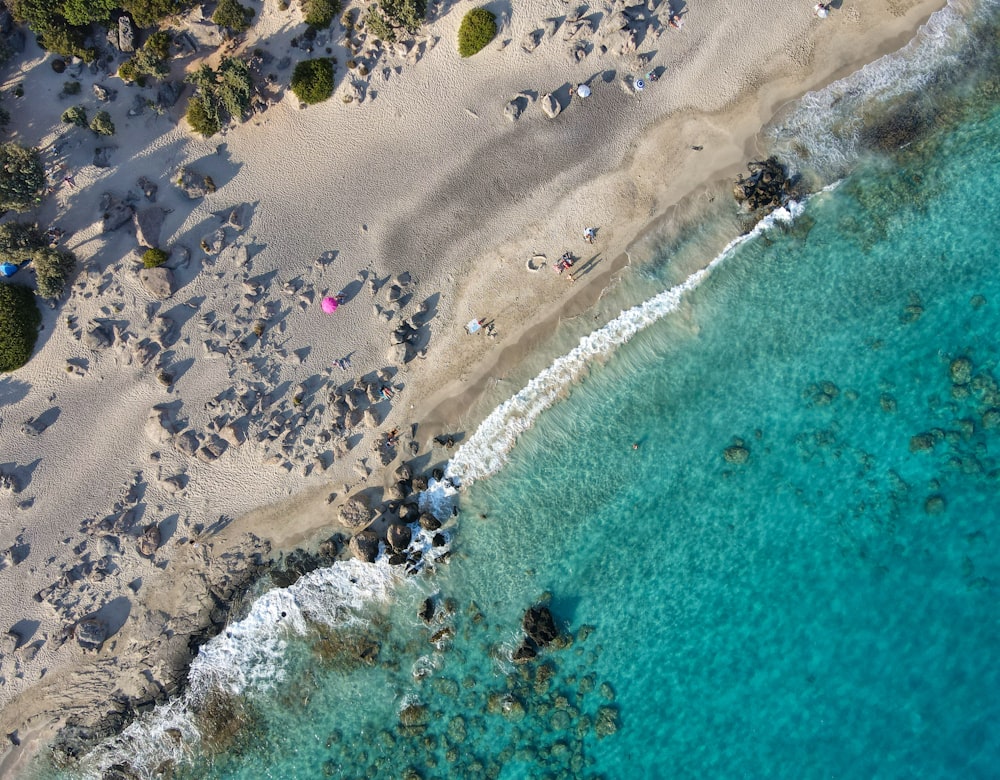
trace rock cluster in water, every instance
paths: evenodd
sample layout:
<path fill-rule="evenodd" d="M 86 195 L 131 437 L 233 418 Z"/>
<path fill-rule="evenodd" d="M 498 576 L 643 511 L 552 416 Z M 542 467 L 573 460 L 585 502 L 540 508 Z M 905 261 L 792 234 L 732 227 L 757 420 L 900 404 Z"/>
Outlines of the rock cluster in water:
<path fill-rule="evenodd" d="M 734 198 L 752 212 L 764 211 L 769 212 L 786 204 L 792 196 L 793 179 L 788 174 L 783 164 L 778 161 L 776 157 L 772 156 L 763 161 L 753 161 L 748 163 L 749 176 L 739 175 L 734 188 Z"/>

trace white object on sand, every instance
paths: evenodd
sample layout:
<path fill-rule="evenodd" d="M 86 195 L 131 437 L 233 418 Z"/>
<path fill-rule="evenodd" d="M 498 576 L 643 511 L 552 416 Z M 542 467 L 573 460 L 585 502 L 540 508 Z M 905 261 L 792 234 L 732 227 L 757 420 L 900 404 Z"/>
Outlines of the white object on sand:
<path fill-rule="evenodd" d="M 578 96 L 582 98 L 588 98 L 591 94 L 591 88 L 586 84 L 579 84 L 576 91 Z"/>
<path fill-rule="evenodd" d="M 633 85 L 636 91 L 641 91 L 645 89 L 645 84 L 644 79 L 638 78 L 634 80 Z"/>

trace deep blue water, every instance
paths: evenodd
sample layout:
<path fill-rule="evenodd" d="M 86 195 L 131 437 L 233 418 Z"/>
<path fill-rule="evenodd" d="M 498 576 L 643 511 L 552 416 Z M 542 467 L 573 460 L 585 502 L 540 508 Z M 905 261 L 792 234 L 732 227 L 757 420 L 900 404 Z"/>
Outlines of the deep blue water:
<path fill-rule="evenodd" d="M 393 586 L 387 568 L 316 575 L 247 618 L 255 653 L 221 650 L 212 667 L 239 696 L 217 696 L 209 710 L 245 727 L 232 735 L 189 713 L 204 709 L 205 669 L 193 697 L 148 720 L 125 750 L 149 749 L 147 772 L 171 754 L 183 777 L 790 777 L 992 777 L 1000 766 L 1000 624 L 996 597 L 1000 574 L 1000 350 L 1000 277 L 994 268 L 1000 236 L 1000 104 L 996 61 L 976 60 L 968 42 L 964 75 L 914 82 L 919 101 L 903 96 L 870 103 L 865 120 L 900 138 L 890 150 L 843 136 L 795 163 L 817 183 L 840 183 L 807 199 L 793 219 L 773 225 L 724 253 L 672 305 L 644 310 L 646 327 L 590 365 L 565 398 L 537 416 L 510 451 L 501 427 L 458 454 L 470 464 L 506 457 L 504 468 L 463 491 L 448 566 Z M 682 267 L 703 243 L 678 236 L 636 266 L 618 293 L 627 307 L 683 283 Z M 521 667 L 510 662 L 525 608 L 546 602 L 571 642 Z M 280 604 L 294 613 L 285 626 L 332 622 L 329 605 L 352 587 L 373 595 L 388 587 L 391 597 L 357 602 L 348 627 L 300 636 L 267 620 Z M 427 627 L 415 614 L 428 595 L 438 604 L 437 622 Z M 800 115 L 785 118 L 801 148 L 811 139 Z M 218 671 L 228 663 L 260 678 L 235 681 Z M 359 645 L 378 648 L 374 664 L 355 662 Z M 807 99 L 816 129 L 830 118 Z M 779 129 L 774 148 L 791 148 Z"/>

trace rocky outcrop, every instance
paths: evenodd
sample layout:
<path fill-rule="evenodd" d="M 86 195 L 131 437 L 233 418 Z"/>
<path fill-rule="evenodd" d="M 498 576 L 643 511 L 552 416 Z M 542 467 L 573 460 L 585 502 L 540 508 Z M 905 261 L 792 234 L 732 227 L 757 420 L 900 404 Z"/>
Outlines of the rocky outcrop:
<path fill-rule="evenodd" d="M 372 531 L 365 530 L 360 532 L 351 538 L 349 545 L 351 553 L 359 560 L 370 563 L 375 561 L 379 552 L 379 540 L 377 535 Z"/>
<path fill-rule="evenodd" d="M 340 509 L 339 516 L 340 522 L 348 528 L 361 530 L 368 527 L 374 519 L 375 514 L 368 501 L 364 495 L 358 495 L 347 500 Z"/>
<path fill-rule="evenodd" d="M 412 533 L 409 527 L 405 525 L 397 523 L 393 523 L 388 526 L 386 530 L 387 541 L 390 546 L 396 550 L 404 550 L 409 546 L 412 537 Z"/>
<path fill-rule="evenodd" d="M 539 647 L 543 647 L 549 644 L 559 636 L 553 617 L 548 608 L 543 605 L 534 605 L 527 610 L 522 621 L 522 627 L 526 635 Z"/>
<path fill-rule="evenodd" d="M 216 187 L 214 182 L 210 176 L 204 175 L 186 167 L 183 167 L 179 169 L 175 182 L 176 185 L 188 198 L 195 199 L 201 198 L 216 191 Z"/>
<path fill-rule="evenodd" d="M 175 283 L 172 271 L 164 266 L 153 268 L 142 268 L 139 273 L 139 279 L 147 293 L 159 300 L 167 300 L 175 291 Z"/>
<path fill-rule="evenodd" d="M 136 232 L 136 237 L 140 245 L 150 248 L 155 248 L 159 247 L 160 236 L 166 212 L 161 207 L 151 206 L 135 212 L 134 217 Z"/>
<path fill-rule="evenodd" d="M 764 161 L 754 161 L 747 164 L 750 174 L 747 178 L 739 174 L 734 191 L 735 199 L 751 212 L 764 211 L 769 212 L 786 204 L 792 196 L 793 181 L 789 176 L 784 166 L 773 156 Z"/>
<path fill-rule="evenodd" d="M 107 193 L 102 198 L 101 204 L 102 218 L 102 232 L 107 233 L 118 229 L 132 218 L 134 211 L 132 206 Z"/>

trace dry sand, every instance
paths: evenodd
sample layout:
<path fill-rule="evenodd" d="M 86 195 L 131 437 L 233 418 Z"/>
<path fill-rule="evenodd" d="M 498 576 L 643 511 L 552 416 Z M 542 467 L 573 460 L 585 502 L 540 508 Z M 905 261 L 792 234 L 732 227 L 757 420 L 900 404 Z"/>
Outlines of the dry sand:
<path fill-rule="evenodd" d="M 67 297 L 46 314 L 36 354 L 28 366 L 0 379 L 0 471 L 16 476 L 18 490 L 0 493 L 0 627 L 11 632 L 0 649 L 2 729 L 12 736 L 0 773 L 9 773 L 68 719 L 89 720 L 111 701 L 149 702 L 183 677 L 189 636 L 205 627 L 217 601 L 254 574 L 253 560 L 339 530 L 330 498 L 384 483 L 377 437 L 399 427 L 407 449 L 411 423 L 428 465 L 448 459 L 429 439 L 441 431 L 471 431 L 487 409 L 477 402 L 491 377 L 546 346 L 539 323 L 596 299 L 633 238 L 668 206 L 737 171 L 755 154 L 755 133 L 782 103 L 845 74 L 906 42 L 941 0 L 847 0 L 821 22 L 808 1 L 758 0 L 745 6 L 707 0 L 686 8 L 683 30 L 666 28 L 667 6 L 635 6 L 631 15 L 650 20 L 635 52 L 624 52 L 611 3 L 583 11 L 597 26 L 566 41 L 568 5 L 557 0 L 531 0 L 514 8 L 491 4 L 503 24 L 496 41 L 469 61 L 458 58 L 452 41 L 469 2 L 432 6 L 429 23 L 409 48 L 385 52 L 366 79 L 345 78 L 346 51 L 330 41 L 339 63 L 333 100 L 302 110 L 289 92 L 245 124 L 206 141 L 192 138 L 180 121 L 184 100 L 164 115 L 127 116 L 136 90 L 104 72 L 83 71 L 80 99 L 58 98 L 64 80 L 36 48 L 18 73 L 7 70 L 2 89 L 24 83 L 31 111 L 7 99 L 18 141 L 43 147 L 57 188 L 32 217 L 64 228 L 83 269 Z M 136 208 L 164 208 L 161 246 L 177 248 L 171 261 L 178 288 L 168 300 L 155 300 L 138 280 L 139 252 L 131 224 L 102 234 L 101 194 L 125 198 L 132 191 Z M 298 10 L 281 11 L 269 0 L 258 11 L 247 48 L 264 48 L 275 59 L 262 70 L 288 82 L 281 58 L 308 56 L 289 42 L 303 31 Z M 339 432 L 330 390 L 362 376 L 393 388 L 393 398 L 372 403 L 380 419 Z M 60 112 L 77 102 L 96 112 L 95 82 L 118 90 L 108 108 L 119 132 L 104 145 L 87 131 L 59 124 Z M 574 285 L 548 268 L 532 273 L 526 262 L 539 253 L 550 263 L 566 250 L 600 261 Z M 190 201 L 171 183 L 182 164 L 213 178 L 218 191 Z M 404 363 L 390 336 L 406 318 L 420 325 L 419 355 Z M 95 614 L 109 633 L 99 650 L 84 650 L 72 630 Z M 234 439 L 220 456 L 184 454 L 184 440 L 203 446 L 223 433 Z M 139 535 L 154 524 L 162 537 L 151 558 L 138 553 Z M 496 337 L 466 335 L 462 325 L 477 317 L 495 322 Z M 334 315 L 320 312 L 320 297 L 344 289 L 349 299 Z M 199 242 L 224 227 L 226 247 L 206 255 Z M 214 27 L 191 17 L 186 23 L 203 43 L 213 43 Z M 636 95 L 632 78 L 665 67 L 659 80 Z M 548 119 L 539 104 L 551 92 L 564 107 L 559 117 Z M 525 110 L 516 122 L 505 118 L 505 106 L 520 93 Z M 94 148 L 110 145 L 110 168 L 91 166 Z M 140 176 L 158 185 L 155 205 L 136 188 Z M 341 98 L 355 80 L 365 99 L 347 106 Z M 156 405 L 164 405 L 165 431 L 147 421 Z M 568 96 L 584 80 L 594 89 L 586 101 Z M 579 63 L 569 56 L 576 40 L 592 47 Z M 521 45 L 534 30 L 544 31 L 532 53 Z M 599 228 L 595 246 L 584 243 L 583 228 Z M 258 318 L 267 322 L 261 339 L 251 332 Z M 156 379 L 160 369 L 174 377 L 169 388 Z M 241 227 L 224 224 L 239 206 Z M 333 363 L 349 354 L 348 371 Z"/>

